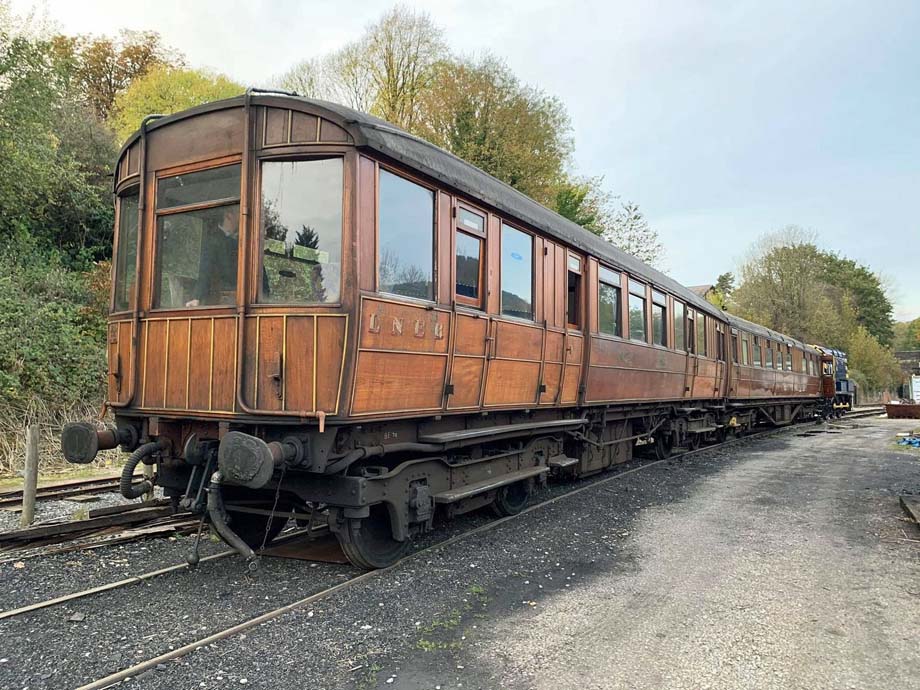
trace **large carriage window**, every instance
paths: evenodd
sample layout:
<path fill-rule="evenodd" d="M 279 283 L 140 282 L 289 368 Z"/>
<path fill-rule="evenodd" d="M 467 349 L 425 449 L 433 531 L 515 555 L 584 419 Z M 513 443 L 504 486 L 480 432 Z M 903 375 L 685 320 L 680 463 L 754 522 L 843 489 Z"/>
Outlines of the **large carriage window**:
<path fill-rule="evenodd" d="M 433 287 L 434 195 L 432 191 L 382 169 L 379 178 L 379 288 L 381 292 L 429 300 L 433 300 Z"/>
<path fill-rule="evenodd" d="M 503 224 L 502 228 L 501 253 L 501 311 L 503 315 L 527 319 L 533 319 L 533 237 L 528 234 Z"/>
<path fill-rule="evenodd" d="M 675 349 L 682 351 L 686 349 L 685 340 L 685 334 L 686 330 L 685 323 L 685 308 L 683 302 L 674 301 L 673 305 L 674 313 L 673 321 L 675 344 L 674 342 Z"/>
<path fill-rule="evenodd" d="M 176 308 L 235 304 L 240 223 L 239 218 L 240 164 L 160 178 L 157 185 L 156 266 L 154 308 Z"/>
<path fill-rule="evenodd" d="M 642 342 L 648 342 L 646 322 L 647 316 L 647 305 L 645 285 L 629 281 L 629 339 Z"/>
<path fill-rule="evenodd" d="M 700 312 L 697 312 L 696 333 L 697 337 L 696 348 L 696 353 L 700 356 L 707 356 L 707 316 Z"/>
<path fill-rule="evenodd" d="M 773 354 L 772 343 L 769 341 L 767 341 L 764 356 L 764 366 L 767 368 L 773 368 Z"/>
<path fill-rule="evenodd" d="M 620 291 L 621 279 L 619 274 L 601 266 L 599 273 L 599 291 L 598 295 L 599 309 L 599 329 L 601 333 L 618 336 L 622 336 L 622 329 L 620 309 Z"/>
<path fill-rule="evenodd" d="M 117 242 L 118 246 L 115 267 L 114 311 L 125 311 L 132 308 L 136 275 L 136 266 L 138 231 L 138 191 L 118 198 L 118 235 Z"/>
<path fill-rule="evenodd" d="M 786 370 L 791 371 L 793 370 L 792 351 L 791 346 L 787 344 L 786 347 Z"/>
<path fill-rule="evenodd" d="M 746 366 L 749 364 L 749 352 L 748 354 L 749 342 L 748 335 L 742 332 L 741 339 L 741 345 L 742 349 L 741 356 L 741 363 Z"/>
<path fill-rule="evenodd" d="M 667 346 L 667 334 L 665 326 L 667 322 L 666 313 L 666 296 L 665 294 L 652 290 L 652 343 L 660 345 Z"/>
<path fill-rule="evenodd" d="M 343 170 L 341 157 L 325 159 L 294 161 L 267 161 L 262 164 L 261 191 L 262 270 L 260 302 L 283 304 L 337 302 L 340 297 L 342 230 L 342 200 Z"/>
<path fill-rule="evenodd" d="M 756 367 L 762 367 L 762 351 L 760 342 L 760 338 L 755 337 L 753 346 L 754 350 L 753 359 L 753 365 Z"/>

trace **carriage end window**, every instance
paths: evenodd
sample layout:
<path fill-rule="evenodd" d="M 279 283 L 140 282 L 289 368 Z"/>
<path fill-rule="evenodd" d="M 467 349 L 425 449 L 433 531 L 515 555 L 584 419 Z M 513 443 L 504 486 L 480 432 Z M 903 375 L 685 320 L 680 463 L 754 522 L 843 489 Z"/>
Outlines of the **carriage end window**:
<path fill-rule="evenodd" d="M 378 260 L 379 290 L 388 293 L 427 300 L 433 300 L 434 228 L 434 193 L 430 190 L 381 168 L 379 176 L 379 252 Z"/>
<path fill-rule="evenodd" d="M 503 315 L 526 319 L 533 319 L 533 240 L 532 236 L 503 223 L 501 239 L 501 311 Z"/>
<path fill-rule="evenodd" d="M 642 342 L 648 342 L 646 321 L 647 323 L 647 307 L 646 290 L 645 285 L 630 280 L 629 285 L 629 336 L 630 340 Z"/>
<path fill-rule="evenodd" d="M 239 216 L 240 164 L 225 166 L 164 177 L 157 180 L 156 217 L 156 251 L 154 308 L 173 308 L 226 305 L 236 304 L 237 271 L 240 225 Z"/>
<path fill-rule="evenodd" d="M 137 243 L 138 236 L 138 191 L 118 197 L 118 248 L 115 262 L 114 311 L 125 311 L 133 308 L 136 273 Z"/>
<path fill-rule="evenodd" d="M 620 274 L 601 266 L 599 273 L 599 289 L 598 293 L 599 315 L 599 332 L 610 335 L 622 336 L 622 325 L 620 307 L 621 282 Z"/>
<path fill-rule="evenodd" d="M 341 158 L 295 161 L 270 161 L 262 163 L 261 200 L 262 255 L 261 302 L 278 304 L 315 303 L 334 303 L 340 300 L 342 233 L 343 164 Z"/>

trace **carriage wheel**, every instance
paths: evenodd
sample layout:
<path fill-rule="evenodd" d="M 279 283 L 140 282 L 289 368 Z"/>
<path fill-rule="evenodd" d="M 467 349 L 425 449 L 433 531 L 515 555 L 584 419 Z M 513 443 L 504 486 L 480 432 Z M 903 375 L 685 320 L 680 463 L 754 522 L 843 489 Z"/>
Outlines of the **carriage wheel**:
<path fill-rule="evenodd" d="M 686 438 L 686 445 L 687 449 L 693 451 L 699 449 L 701 444 L 701 434 L 697 433 L 689 433 Z"/>
<path fill-rule="evenodd" d="M 390 518 L 386 505 L 381 503 L 370 507 L 370 515 L 363 519 L 349 519 L 347 529 L 347 536 L 338 538 L 342 549 L 349 561 L 357 567 L 369 570 L 388 567 L 398 561 L 409 551 L 411 544 L 410 538 L 400 542 L 393 537 Z"/>
<path fill-rule="evenodd" d="M 655 441 L 654 446 L 657 459 L 662 460 L 668 458 L 672 454 L 674 443 L 674 437 L 673 433 L 667 433 L 655 437 Z"/>
<path fill-rule="evenodd" d="M 529 499 L 531 491 L 531 480 L 524 480 L 507 485 L 500 488 L 492 505 L 493 510 L 498 516 L 502 517 L 515 515 L 521 512 L 526 505 Z"/>
<path fill-rule="evenodd" d="M 240 512 L 227 509 L 230 516 L 230 527 L 250 548 L 257 550 L 268 544 L 280 534 L 288 522 L 288 517 L 272 516 Z M 275 511 L 283 513 L 290 510 L 289 506 L 278 506 Z M 271 510 L 272 504 L 255 506 L 261 509 Z"/>

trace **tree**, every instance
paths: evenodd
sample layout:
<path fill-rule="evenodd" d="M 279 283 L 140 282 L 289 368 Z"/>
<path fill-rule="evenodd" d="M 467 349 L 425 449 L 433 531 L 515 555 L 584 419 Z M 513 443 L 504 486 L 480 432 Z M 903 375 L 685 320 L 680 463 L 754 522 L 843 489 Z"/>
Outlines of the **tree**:
<path fill-rule="evenodd" d="M 154 113 L 169 114 L 210 101 L 236 96 L 243 92 L 244 88 L 222 75 L 214 75 L 199 70 L 153 67 L 144 76 L 137 79 L 122 93 L 116 97 L 114 112 L 111 122 L 119 140 L 123 141 L 140 126 L 141 121 L 146 115 Z"/>
<path fill-rule="evenodd" d="M 893 389 L 900 383 L 902 375 L 900 367 L 892 352 L 881 344 L 864 326 L 859 325 L 852 334 L 846 349 L 848 357 L 848 367 L 852 378 L 873 393 L 888 389 Z"/>
<path fill-rule="evenodd" d="M 894 324 L 893 329 L 894 334 L 892 348 L 896 351 L 907 351 L 920 349 L 920 317 L 909 322 L 899 322 Z"/>
<path fill-rule="evenodd" d="M 468 60 L 444 60 L 434 68 L 433 86 L 420 96 L 419 115 L 413 133 L 447 150 L 540 202 L 550 206 L 564 177 L 565 167 L 572 150 L 569 118 L 561 102 L 532 87 L 521 84 L 502 60 L 488 56 L 476 62 Z"/>
<path fill-rule="evenodd" d="M 433 83 L 435 65 L 448 54 L 442 30 L 434 24 L 427 13 L 413 11 L 403 6 L 397 6 L 388 12 L 377 22 L 368 26 L 361 38 L 322 58 L 304 61 L 296 65 L 279 79 L 281 86 L 307 96 L 334 100 L 375 115 L 398 126 L 411 131 L 417 121 L 420 97 Z"/>
<path fill-rule="evenodd" d="M 103 36 L 53 37 L 52 42 L 57 59 L 67 65 L 75 86 L 83 95 L 84 101 L 99 120 L 107 120 L 111 114 L 117 97 L 136 79 L 145 75 L 154 67 L 178 67 L 184 63 L 181 55 L 163 45 L 159 34 L 151 31 L 137 32 L 123 29 L 117 38 Z"/>
<path fill-rule="evenodd" d="M 883 345 L 890 345 L 893 338 L 893 321 L 892 317 L 893 307 L 883 288 L 881 278 L 869 268 L 854 261 L 830 252 L 822 252 L 822 273 L 825 281 L 845 291 L 849 296 L 855 308 L 858 322 Z"/>

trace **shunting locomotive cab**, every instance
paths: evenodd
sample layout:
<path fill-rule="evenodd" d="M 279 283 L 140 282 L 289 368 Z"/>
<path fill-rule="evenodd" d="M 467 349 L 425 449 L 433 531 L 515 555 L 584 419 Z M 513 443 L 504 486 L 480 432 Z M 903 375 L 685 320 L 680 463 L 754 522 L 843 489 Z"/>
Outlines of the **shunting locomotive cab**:
<path fill-rule="evenodd" d="M 251 89 L 245 95 L 143 123 L 121 151 L 115 174 L 116 230 L 112 300 L 108 331 L 108 403 L 115 413 L 115 428 L 101 431 L 89 423 L 68 424 L 61 441 L 70 462 L 89 463 L 100 449 L 118 446 L 129 453 L 121 493 L 134 499 L 152 485 L 130 483 L 139 463 L 156 465 L 155 483 L 181 508 L 206 515 L 220 535 L 249 559 L 290 521 L 326 520 L 351 562 L 366 568 L 387 566 L 406 552 L 412 534 L 431 528 L 436 508 L 448 517 L 487 506 L 504 515 L 517 513 L 547 474 L 584 475 L 630 459 L 636 444 L 652 444 L 661 458 L 677 445 L 692 447 L 762 423 L 790 423 L 821 410 L 819 353 L 811 347 L 723 313 L 685 288 L 464 162 L 375 118 L 329 103 Z"/>

